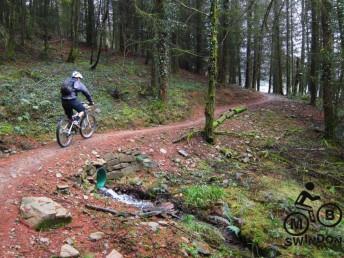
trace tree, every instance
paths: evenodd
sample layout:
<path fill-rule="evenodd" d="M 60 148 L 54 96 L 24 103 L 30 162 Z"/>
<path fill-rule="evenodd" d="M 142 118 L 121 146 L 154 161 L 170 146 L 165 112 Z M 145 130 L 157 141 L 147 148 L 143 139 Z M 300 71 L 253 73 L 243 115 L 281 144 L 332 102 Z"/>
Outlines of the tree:
<path fill-rule="evenodd" d="M 274 3 L 274 18 L 272 32 L 272 79 L 273 93 L 283 95 L 282 73 L 281 59 L 281 55 L 282 49 L 281 51 L 280 29 L 280 0 L 275 0 Z"/>
<path fill-rule="evenodd" d="M 168 38 L 167 25 L 165 21 L 166 13 L 165 15 L 165 10 L 166 0 L 155 0 L 155 9 L 158 15 L 157 24 L 157 59 L 153 59 L 158 62 L 159 88 L 159 97 L 162 102 L 166 104 L 168 99 L 167 93 L 169 81 L 168 82 L 169 66 Z"/>
<path fill-rule="evenodd" d="M 311 51 L 310 55 L 311 57 L 310 70 L 309 85 L 309 89 L 311 96 L 310 104 L 314 106 L 315 106 L 316 102 L 317 95 L 318 75 L 319 52 L 319 20 L 318 15 L 319 17 L 318 11 L 319 9 L 318 4 L 318 0 L 310 0 L 311 2 L 311 14 L 312 18 L 311 23 L 312 23 L 311 28 Z"/>
<path fill-rule="evenodd" d="M 87 8 L 86 27 L 86 41 L 89 46 L 92 46 L 94 41 L 95 31 L 95 10 L 94 1 L 92 0 L 87 0 Z"/>
<path fill-rule="evenodd" d="M 97 57 L 95 62 L 91 67 L 92 70 L 96 69 L 98 63 L 100 58 L 101 51 L 103 44 L 103 39 L 105 36 L 105 32 L 106 20 L 108 19 L 109 13 L 109 0 L 105 1 L 104 2 L 104 12 L 102 16 L 102 21 L 98 32 L 99 36 L 98 48 Z M 101 6 L 98 7 L 101 8 Z"/>
<path fill-rule="evenodd" d="M 70 51 L 68 57 L 67 62 L 71 62 L 71 63 L 75 62 L 78 52 L 78 47 L 79 27 L 79 18 L 80 4 L 80 0 L 72 0 L 71 15 L 71 37 L 72 43 Z"/>
<path fill-rule="evenodd" d="M 333 101 L 334 97 L 333 92 L 332 69 L 333 42 L 333 35 L 331 27 L 332 4 L 330 0 L 322 0 L 321 16 L 322 32 L 322 38 L 323 36 L 322 45 L 322 67 L 323 73 L 322 72 L 323 95 L 323 107 L 324 111 L 325 131 L 325 136 L 328 138 L 334 138 L 335 134 L 335 130 L 336 117 L 334 111 Z"/>
<path fill-rule="evenodd" d="M 215 97 L 217 74 L 217 63 L 218 59 L 217 55 L 218 47 L 217 35 L 218 33 L 217 29 L 218 19 L 218 0 L 212 0 L 210 10 L 210 52 L 208 70 L 209 74 L 208 91 L 205 112 L 206 123 L 205 124 L 204 134 L 205 138 L 208 143 L 215 143 L 214 124 Z"/>
<path fill-rule="evenodd" d="M 226 79 L 228 70 L 227 71 L 228 65 L 228 46 L 229 48 L 228 40 L 229 36 L 228 29 L 229 23 L 228 19 L 229 11 L 229 0 L 224 0 L 223 3 L 222 8 L 222 12 L 220 25 L 221 27 L 219 35 L 220 35 L 219 42 L 220 42 L 219 47 L 220 60 L 220 64 L 218 76 L 218 81 L 221 83 L 226 83 Z"/>
<path fill-rule="evenodd" d="M 252 41 L 251 37 L 252 33 L 252 13 L 253 15 L 252 6 L 255 0 L 250 0 L 252 1 L 248 1 L 247 21 L 247 33 L 246 52 L 246 67 L 245 84 L 245 88 L 249 89 L 251 85 L 252 73 L 252 66 L 251 47 Z"/>

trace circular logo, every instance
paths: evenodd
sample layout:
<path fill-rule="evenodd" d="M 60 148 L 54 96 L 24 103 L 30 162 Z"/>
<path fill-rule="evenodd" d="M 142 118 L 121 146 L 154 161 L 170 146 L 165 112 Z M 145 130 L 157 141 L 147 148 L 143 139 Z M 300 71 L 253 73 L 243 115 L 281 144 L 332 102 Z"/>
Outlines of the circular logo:
<path fill-rule="evenodd" d="M 318 210 L 317 214 L 317 218 L 320 224 L 327 227 L 334 227 L 340 223 L 342 218 L 342 212 L 340 208 L 336 204 L 332 203 L 325 203 L 327 204 L 323 204 Z"/>
<path fill-rule="evenodd" d="M 305 233 L 308 229 L 309 225 L 309 221 L 307 217 L 303 213 L 297 212 L 293 212 L 288 215 L 284 221 L 284 228 L 288 234 L 292 235 L 293 236 L 299 236 Z"/>

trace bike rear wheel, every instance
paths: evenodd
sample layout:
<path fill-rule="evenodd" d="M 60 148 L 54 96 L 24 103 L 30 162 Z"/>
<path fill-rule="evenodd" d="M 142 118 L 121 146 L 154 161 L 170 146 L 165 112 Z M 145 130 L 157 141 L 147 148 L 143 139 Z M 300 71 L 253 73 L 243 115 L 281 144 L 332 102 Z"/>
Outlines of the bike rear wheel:
<path fill-rule="evenodd" d="M 70 126 L 71 126 L 69 121 L 67 118 L 63 118 L 58 122 L 56 130 L 56 136 L 58 144 L 62 147 L 66 147 L 70 145 L 72 141 L 72 138 L 73 136 L 71 132 L 69 132 Z"/>
<path fill-rule="evenodd" d="M 80 133 L 82 137 L 87 139 L 88 138 L 92 137 L 96 129 L 96 125 L 97 127 L 95 116 L 91 115 L 92 114 L 88 114 L 82 118 L 80 125 Z"/>

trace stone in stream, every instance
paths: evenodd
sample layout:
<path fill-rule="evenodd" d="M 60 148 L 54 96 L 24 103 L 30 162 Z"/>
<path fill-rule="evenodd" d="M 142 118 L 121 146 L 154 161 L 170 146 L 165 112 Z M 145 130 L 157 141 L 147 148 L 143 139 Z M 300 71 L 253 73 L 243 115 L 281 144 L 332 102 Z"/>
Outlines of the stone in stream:
<path fill-rule="evenodd" d="M 80 254 L 78 250 L 77 250 L 73 247 L 70 245 L 66 244 L 61 247 L 60 256 L 62 258 L 79 257 Z"/>
<path fill-rule="evenodd" d="M 116 250 L 114 249 L 105 257 L 108 258 L 123 258 L 123 255 Z"/>
<path fill-rule="evenodd" d="M 70 222 L 72 218 L 70 212 L 59 204 L 55 202 L 51 199 L 46 197 L 23 197 L 20 207 L 20 211 L 23 218 L 26 224 L 33 228 L 38 229 L 56 226 L 65 224 Z"/>

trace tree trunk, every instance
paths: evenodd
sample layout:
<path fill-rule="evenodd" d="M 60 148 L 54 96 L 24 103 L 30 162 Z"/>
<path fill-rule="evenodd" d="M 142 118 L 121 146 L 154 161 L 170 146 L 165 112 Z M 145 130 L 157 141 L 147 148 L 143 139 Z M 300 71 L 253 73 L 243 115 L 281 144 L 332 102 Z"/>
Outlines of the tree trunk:
<path fill-rule="evenodd" d="M 323 37 L 322 60 L 323 71 L 322 75 L 323 95 L 324 121 L 325 119 L 325 136 L 328 138 L 335 138 L 335 122 L 336 122 L 333 104 L 333 97 L 332 66 L 333 44 L 333 36 L 331 26 L 332 4 L 330 0 L 322 0 L 321 16 L 322 32 Z"/>
<path fill-rule="evenodd" d="M 309 88 L 311 96 L 310 104 L 314 106 L 316 105 L 317 92 L 318 80 L 318 73 L 319 51 L 319 28 L 318 9 L 319 9 L 318 5 L 317 0 L 311 0 L 312 25 L 312 29 L 311 50 L 311 62 L 309 84 Z"/>
<path fill-rule="evenodd" d="M 74 63 L 78 53 L 78 38 L 79 32 L 78 34 L 79 24 L 79 18 L 80 4 L 80 0 L 72 0 L 71 16 L 71 20 L 72 22 L 71 27 L 72 31 L 71 32 L 72 40 L 72 44 L 67 61 L 68 62 Z"/>
<path fill-rule="evenodd" d="M 245 88 L 250 88 L 251 84 L 251 74 L 252 70 L 251 51 L 251 43 L 252 25 L 252 6 L 250 3 L 249 9 L 247 13 L 247 30 L 246 57 L 246 67 L 245 84 Z"/>
<path fill-rule="evenodd" d="M 272 35 L 273 39 L 272 50 L 272 56 L 273 54 L 272 61 L 273 59 L 272 68 L 272 75 L 273 93 L 283 95 L 282 71 L 281 59 L 281 55 L 282 49 L 281 51 L 280 29 L 280 18 L 279 20 L 280 12 L 279 10 L 280 6 L 280 2 L 281 1 L 278 0 L 274 1 L 274 22 L 272 30 L 273 30 Z"/>
<path fill-rule="evenodd" d="M 196 55 L 197 53 L 196 60 L 196 65 L 195 63 L 196 69 L 196 73 L 200 74 L 202 72 L 203 68 L 203 61 L 202 56 L 203 50 L 202 45 L 203 47 L 202 41 L 203 43 L 203 33 L 204 33 L 203 29 L 204 25 L 202 21 L 202 17 L 201 14 L 197 13 L 196 14 L 196 39 Z M 196 0 L 196 9 L 198 10 L 202 10 L 204 0 Z"/>
<path fill-rule="evenodd" d="M 87 10 L 86 29 L 86 41 L 89 46 L 92 46 L 93 42 L 94 33 L 95 27 L 95 22 L 94 5 L 94 1 L 92 0 L 87 0 Z"/>
<path fill-rule="evenodd" d="M 167 92 L 169 83 L 168 80 L 169 68 L 168 45 L 167 43 L 168 39 L 168 34 L 166 30 L 165 17 L 165 0 L 155 0 L 155 8 L 158 14 L 159 20 L 156 22 L 158 23 L 157 28 L 157 56 L 159 80 L 159 99 L 165 104 L 167 104 L 168 98 Z"/>
<path fill-rule="evenodd" d="M 223 14 L 221 18 L 221 31 L 219 40 L 221 44 L 219 46 L 220 61 L 220 65 L 218 75 L 218 81 L 221 83 L 226 83 L 227 72 L 228 62 L 228 44 L 230 35 L 228 33 L 228 22 L 229 0 L 224 0 L 222 8 Z"/>
<path fill-rule="evenodd" d="M 290 7 L 289 0 L 287 0 L 285 1 L 286 5 L 286 46 L 286 84 L 287 96 L 291 95 L 290 94 L 291 87 L 290 76 L 290 13 L 289 11 Z"/>
<path fill-rule="evenodd" d="M 107 2 L 104 2 L 104 12 L 103 17 L 100 28 L 98 33 L 99 35 L 99 44 L 98 48 L 97 57 L 95 62 L 91 67 L 92 70 L 96 69 L 97 66 L 99 62 L 101 51 L 103 44 L 104 35 L 106 30 L 106 21 L 109 15 L 109 0 L 105 1 Z M 101 6 L 100 7 L 101 9 Z"/>
<path fill-rule="evenodd" d="M 205 116 L 206 120 L 205 124 L 204 135 L 206 141 L 211 144 L 215 142 L 214 125 L 215 98 L 216 85 L 217 71 L 217 54 L 218 48 L 217 35 L 218 13 L 218 0 L 212 0 L 210 10 L 210 27 L 211 31 L 210 36 L 210 48 L 209 65 L 208 69 L 209 73 L 209 83 L 208 88 L 207 101 L 205 111 Z"/>
<path fill-rule="evenodd" d="M 305 8 L 305 1 L 307 0 L 302 0 L 301 3 L 301 18 L 302 34 L 301 51 L 301 55 L 300 66 L 301 76 L 299 84 L 299 94 L 302 95 L 305 93 L 305 80 L 306 76 L 305 75 L 306 71 L 305 66 L 305 52 L 306 32 L 305 25 L 306 27 L 305 20 L 306 11 Z"/>

